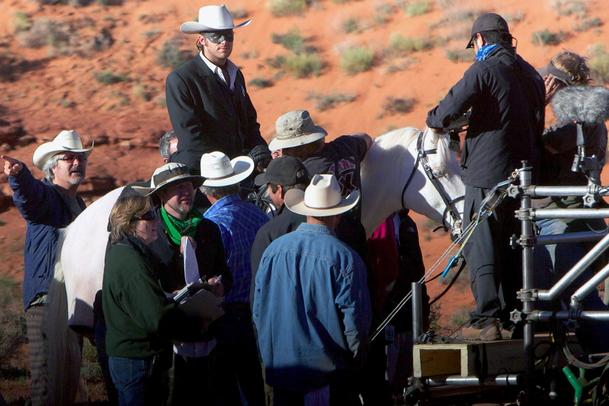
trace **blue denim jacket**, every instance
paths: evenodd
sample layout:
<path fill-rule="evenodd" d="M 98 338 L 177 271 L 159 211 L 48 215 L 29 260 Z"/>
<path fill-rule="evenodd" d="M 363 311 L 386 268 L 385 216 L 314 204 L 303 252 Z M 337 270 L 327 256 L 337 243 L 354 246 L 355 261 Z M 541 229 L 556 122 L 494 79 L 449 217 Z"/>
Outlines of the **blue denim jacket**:
<path fill-rule="evenodd" d="M 54 274 L 54 267 L 57 249 L 56 245 L 59 237 L 59 229 L 68 226 L 74 217 L 63 197 L 53 184 L 45 180 L 41 181 L 34 178 L 26 166 L 15 176 L 8 176 L 9 184 L 13 192 L 13 202 L 25 220 L 27 225 L 24 250 L 24 265 L 23 302 L 25 310 L 29 307 L 39 294 L 47 293 L 49 286 Z M 79 205 L 84 209 L 84 202 L 78 198 Z"/>
<path fill-rule="evenodd" d="M 238 195 L 231 195 L 222 198 L 215 203 L 205 212 L 204 217 L 216 223 L 219 227 L 224 248 L 228 267 L 233 279 L 233 286 L 225 298 L 225 303 L 236 302 L 249 303 L 249 299 L 251 283 L 251 250 L 256 234 L 260 227 L 269 220 L 263 212 L 251 203 L 243 201 Z"/>
<path fill-rule="evenodd" d="M 327 384 L 334 373 L 353 367 L 355 361 L 360 359 L 367 345 L 371 318 L 371 311 L 366 269 L 362 259 L 351 249 L 331 234 L 326 226 L 303 223 L 296 230 L 276 240 L 265 250 L 256 276 L 253 306 L 253 317 L 257 329 L 259 347 L 265 368 L 267 380 L 271 386 L 294 390 L 305 391 Z"/>

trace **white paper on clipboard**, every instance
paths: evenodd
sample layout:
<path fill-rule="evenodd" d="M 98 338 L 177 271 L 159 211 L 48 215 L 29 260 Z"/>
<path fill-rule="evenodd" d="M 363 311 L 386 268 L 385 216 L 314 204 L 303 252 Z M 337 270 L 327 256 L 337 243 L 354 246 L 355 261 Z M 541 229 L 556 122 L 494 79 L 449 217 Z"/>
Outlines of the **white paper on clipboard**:
<path fill-rule="evenodd" d="M 201 281 L 200 280 L 199 270 L 195 250 L 191 241 L 189 237 L 183 236 L 181 239 L 181 246 L 183 257 L 184 278 L 187 285 Z"/>

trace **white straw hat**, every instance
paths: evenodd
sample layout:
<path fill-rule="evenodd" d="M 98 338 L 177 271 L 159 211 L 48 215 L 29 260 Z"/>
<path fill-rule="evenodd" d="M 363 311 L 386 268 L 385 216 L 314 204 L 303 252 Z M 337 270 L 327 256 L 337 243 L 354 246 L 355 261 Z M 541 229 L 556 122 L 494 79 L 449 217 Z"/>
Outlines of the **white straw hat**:
<path fill-rule="evenodd" d="M 213 31 L 230 30 L 243 27 L 249 25 L 253 20 L 249 19 L 235 26 L 232 15 L 225 5 L 212 5 L 202 7 L 199 10 L 198 21 L 191 21 L 181 24 L 180 31 L 186 33 L 197 33 Z"/>
<path fill-rule="evenodd" d="M 341 195 L 341 189 L 335 176 L 331 174 L 318 174 L 313 176 L 310 184 L 304 191 L 297 189 L 291 189 L 286 192 L 284 202 L 287 208 L 294 213 L 306 216 L 324 217 L 337 215 L 349 211 L 358 203 L 360 197 L 360 193 L 357 189 L 344 198 Z"/>
<path fill-rule="evenodd" d="M 35 149 L 33 156 L 33 164 L 40 169 L 42 169 L 47 160 L 54 155 L 64 152 L 85 153 L 88 155 L 93 148 L 94 143 L 92 142 L 90 147 L 84 148 L 79 134 L 73 130 L 62 130 L 52 141 L 44 143 Z"/>
<path fill-rule="evenodd" d="M 254 162 L 249 156 L 239 156 L 230 161 L 227 155 L 222 152 L 214 151 L 214 152 L 203 154 L 200 163 L 200 169 L 201 175 L 205 180 L 202 185 L 212 187 L 221 187 L 236 184 L 247 178 L 254 171 Z"/>
<path fill-rule="evenodd" d="M 325 129 L 315 124 L 308 111 L 304 110 L 296 110 L 285 113 L 277 119 L 275 124 L 276 130 L 276 135 L 269 144 L 269 150 L 274 151 L 285 148 L 290 148 L 311 143 L 323 138 L 328 134 Z"/>

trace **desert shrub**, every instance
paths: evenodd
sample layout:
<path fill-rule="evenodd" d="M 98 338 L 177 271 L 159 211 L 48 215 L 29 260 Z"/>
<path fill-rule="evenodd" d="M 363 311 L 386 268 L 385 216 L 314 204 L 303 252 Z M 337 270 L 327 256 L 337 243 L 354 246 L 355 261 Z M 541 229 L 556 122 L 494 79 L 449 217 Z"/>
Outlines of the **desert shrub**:
<path fill-rule="evenodd" d="M 248 84 L 257 88 L 265 88 L 272 87 L 274 84 L 272 80 L 259 77 L 249 80 Z"/>
<path fill-rule="evenodd" d="M 550 0 L 550 6 L 558 15 L 563 16 L 567 16 L 574 15 L 581 18 L 585 17 L 587 13 L 588 9 L 586 3 L 582 0 Z"/>
<path fill-rule="evenodd" d="M 95 72 L 95 78 L 99 83 L 107 85 L 112 84 L 128 81 L 130 79 L 126 75 L 118 74 L 105 70 L 107 71 L 101 71 Z"/>
<path fill-rule="evenodd" d="M 340 66 L 347 74 L 355 74 L 369 70 L 373 65 L 375 56 L 374 51 L 365 47 L 353 46 L 342 50 L 340 58 Z"/>
<path fill-rule="evenodd" d="M 144 84 L 137 84 L 132 87 L 132 91 L 133 95 L 144 101 L 151 101 L 154 95 L 154 91 Z"/>
<path fill-rule="evenodd" d="M 30 29 L 32 24 L 31 20 L 27 14 L 23 12 L 16 12 L 13 16 L 13 26 L 15 33 L 23 32 L 28 30 Z"/>
<path fill-rule="evenodd" d="M 448 59 L 452 62 L 473 62 L 475 55 L 473 49 L 452 49 L 450 50 L 446 50 L 446 55 Z"/>
<path fill-rule="evenodd" d="M 373 21 L 375 25 L 382 25 L 389 22 L 394 13 L 395 9 L 393 5 L 386 3 L 379 5 L 375 7 L 373 15 Z"/>
<path fill-rule="evenodd" d="M 609 53 L 602 44 L 597 44 L 592 46 L 590 50 L 590 57 L 588 61 L 588 65 L 590 68 L 592 76 L 594 80 L 600 83 L 609 83 Z"/>
<path fill-rule="evenodd" d="M 277 56 L 265 59 L 265 63 L 270 67 L 274 69 L 281 69 L 285 66 L 286 60 L 286 56 L 284 55 L 277 55 Z"/>
<path fill-rule="evenodd" d="M 0 308 L 2 308 L 2 312 L 0 312 L 0 365 L 7 365 L 9 360 L 15 353 L 15 348 L 26 340 L 26 335 L 25 320 L 22 313 L 20 297 L 21 297 L 20 290 L 18 283 L 4 276 L 0 276 Z"/>
<path fill-rule="evenodd" d="M 381 118 L 389 115 L 402 114 L 410 112 L 416 103 L 416 99 L 404 97 L 406 98 L 393 97 L 389 96 L 390 97 L 386 97 L 382 107 L 382 111 L 380 115 Z"/>
<path fill-rule="evenodd" d="M 579 32 L 587 31 L 593 28 L 597 28 L 602 26 L 603 24 L 602 20 L 600 18 L 596 17 L 597 18 L 589 18 L 582 20 L 575 25 L 575 30 Z"/>
<path fill-rule="evenodd" d="M 158 54 L 156 59 L 157 63 L 164 67 L 169 68 L 175 69 L 176 68 L 191 58 L 192 56 L 191 52 L 181 49 L 182 43 L 182 39 L 177 37 L 168 40 L 163 44 Z"/>
<path fill-rule="evenodd" d="M 97 3 L 104 6 L 119 6 L 123 4 L 123 0 L 97 0 Z"/>
<path fill-rule="evenodd" d="M 288 72 L 297 78 L 301 78 L 313 76 L 319 76 L 323 68 L 324 64 L 321 58 L 315 53 L 304 53 L 300 54 L 296 54 L 288 55 L 285 59 L 285 67 Z"/>
<path fill-rule="evenodd" d="M 268 7 L 271 12 L 274 16 L 284 16 L 301 14 L 306 10 L 308 5 L 306 0 L 269 0 Z"/>
<path fill-rule="evenodd" d="M 282 46 L 286 49 L 293 52 L 298 53 L 305 51 L 305 38 L 301 36 L 301 35 L 298 29 L 294 28 L 284 34 L 279 34 L 273 33 L 271 37 L 273 43 L 278 44 Z"/>
<path fill-rule="evenodd" d="M 359 31 L 360 27 L 358 19 L 354 18 L 353 16 L 342 21 L 341 26 L 341 30 L 346 33 L 350 33 Z"/>
<path fill-rule="evenodd" d="M 243 8 L 237 8 L 233 10 L 230 11 L 233 17 L 233 18 L 240 19 L 244 19 L 250 16 L 247 10 Z"/>
<path fill-rule="evenodd" d="M 392 33 L 389 40 L 388 51 L 390 54 L 399 56 L 406 55 L 410 53 L 424 50 L 432 48 L 433 45 L 431 41 L 421 38 L 417 38 L 407 37 L 402 35 L 398 33 Z"/>
<path fill-rule="evenodd" d="M 560 44 L 566 37 L 566 34 L 561 31 L 559 32 L 553 32 L 546 29 L 541 31 L 537 31 L 532 34 L 532 44 L 540 46 L 552 46 Z"/>
<path fill-rule="evenodd" d="M 354 94 L 338 93 L 322 94 L 312 93 L 306 98 L 309 100 L 314 100 L 316 103 L 316 108 L 321 111 L 323 111 L 331 109 L 342 103 L 349 103 L 354 101 L 358 97 Z"/>
<path fill-rule="evenodd" d="M 465 325 L 469 321 L 470 317 L 470 310 L 466 307 L 462 307 L 453 312 L 450 318 L 450 322 L 451 328 L 459 328 Z"/>
<path fill-rule="evenodd" d="M 18 41 L 24 46 L 28 48 L 38 48 L 49 45 L 56 47 L 60 46 L 69 42 L 70 37 L 66 26 L 63 26 L 58 22 L 44 18 L 40 18 L 33 21 L 33 22 L 29 30 L 21 32 L 17 35 Z"/>
<path fill-rule="evenodd" d="M 516 12 L 504 14 L 502 15 L 504 18 L 510 25 L 519 23 L 519 22 L 523 21 L 525 16 L 523 12 L 521 11 L 514 11 Z"/>
<path fill-rule="evenodd" d="M 418 16 L 425 14 L 431 11 L 431 4 L 426 1 L 417 1 L 407 4 L 405 10 L 406 14 L 411 17 Z"/>

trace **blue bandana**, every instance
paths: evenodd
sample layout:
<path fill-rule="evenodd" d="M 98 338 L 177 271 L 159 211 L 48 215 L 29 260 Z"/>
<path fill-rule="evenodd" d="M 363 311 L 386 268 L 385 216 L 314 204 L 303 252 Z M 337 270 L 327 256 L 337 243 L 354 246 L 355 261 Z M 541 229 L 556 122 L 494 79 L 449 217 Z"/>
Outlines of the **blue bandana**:
<path fill-rule="evenodd" d="M 478 61 L 482 61 L 486 60 L 491 53 L 498 47 L 498 44 L 486 44 L 479 48 L 477 52 L 476 53 L 476 60 Z"/>

